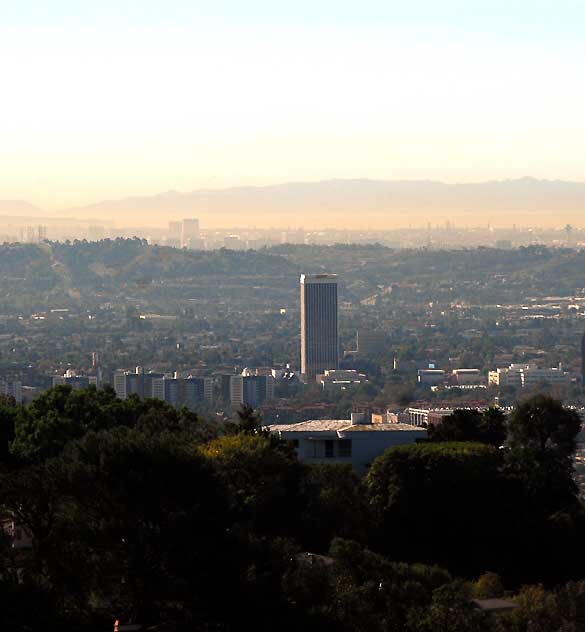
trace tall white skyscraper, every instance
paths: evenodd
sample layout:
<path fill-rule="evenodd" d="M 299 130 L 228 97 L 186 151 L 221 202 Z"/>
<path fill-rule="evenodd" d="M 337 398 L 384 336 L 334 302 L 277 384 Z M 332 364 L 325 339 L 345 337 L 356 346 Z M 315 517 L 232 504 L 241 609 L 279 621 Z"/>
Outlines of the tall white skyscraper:
<path fill-rule="evenodd" d="M 338 334 L 338 312 L 337 275 L 331 274 L 306 275 L 302 274 L 300 278 L 301 310 L 301 373 L 304 380 L 313 381 L 318 374 L 322 374 L 325 370 L 338 368 L 339 351 Z"/>

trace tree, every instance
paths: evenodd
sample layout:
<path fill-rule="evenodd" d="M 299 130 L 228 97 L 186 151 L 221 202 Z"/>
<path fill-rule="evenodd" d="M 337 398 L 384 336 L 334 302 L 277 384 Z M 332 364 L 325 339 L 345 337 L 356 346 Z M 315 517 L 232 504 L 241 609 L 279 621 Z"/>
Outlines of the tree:
<path fill-rule="evenodd" d="M 370 527 L 369 508 L 366 498 L 366 492 L 362 482 L 349 464 L 315 464 L 304 468 L 302 484 L 305 507 L 303 511 L 303 531 L 301 535 L 301 541 L 308 550 L 316 552 L 327 551 L 333 538 L 339 537 L 363 542 L 367 541 Z"/>
<path fill-rule="evenodd" d="M 537 395 L 518 405 L 510 417 L 509 424 L 510 445 L 512 449 L 524 449 L 529 450 L 539 457 L 545 459 L 550 456 L 562 459 L 572 459 L 576 448 L 576 438 L 581 426 L 581 422 L 577 412 L 563 407 L 562 403 L 550 397 L 543 395 Z"/>
<path fill-rule="evenodd" d="M 502 446 L 506 440 L 507 436 L 507 419 L 505 414 L 501 409 L 494 407 L 490 407 L 483 411 L 480 427 L 480 435 L 477 440 L 497 447 Z"/>
<path fill-rule="evenodd" d="M 576 411 L 564 408 L 560 402 L 544 395 L 537 395 L 519 405 L 509 418 L 509 450 L 506 456 L 510 474 L 517 476 L 523 483 L 534 508 L 549 514 L 575 506 L 577 498 L 577 487 L 573 479 L 573 460 L 576 447 L 576 438 L 581 426 L 581 421 Z"/>
<path fill-rule="evenodd" d="M 50 389 L 35 399 L 27 406 L 18 408 L 15 420 L 15 437 L 11 447 L 12 454 L 31 462 L 59 456 L 68 442 L 82 438 L 87 432 L 107 430 L 119 427 L 136 428 L 149 434 L 172 433 L 181 433 L 187 441 L 205 441 L 216 435 L 215 430 L 186 407 L 179 410 L 156 398 L 141 399 L 134 394 L 125 400 L 119 400 L 111 387 L 97 389 L 93 386 L 80 390 L 74 390 L 68 385 L 61 385 Z"/>
<path fill-rule="evenodd" d="M 433 594 L 431 603 L 419 620 L 411 621 L 413 632 L 490 632 L 492 622 L 488 614 L 473 608 L 471 601 L 471 591 L 469 585 L 459 579 L 436 589 Z"/>
<path fill-rule="evenodd" d="M 16 403 L 13 398 L 0 396 L 0 469 L 9 465 L 14 459 L 10 452 L 10 446 L 15 436 L 15 427 L 17 412 Z"/>
<path fill-rule="evenodd" d="M 467 441 L 484 443 L 498 447 L 504 443 L 506 436 L 506 419 L 504 413 L 496 408 L 490 408 L 482 412 L 474 409 L 456 409 L 449 415 L 444 417 L 439 423 L 430 425 L 428 429 L 429 440 L 434 442 L 455 441 Z"/>
<path fill-rule="evenodd" d="M 458 572 L 475 574 L 502 557 L 506 549 L 502 544 L 505 534 L 501 521 L 507 510 L 509 492 L 506 481 L 499 471 L 501 461 L 499 452 L 491 446 L 475 443 L 425 443 L 389 449 L 374 461 L 366 477 L 370 505 L 378 525 L 378 546 L 395 559 L 417 559 L 425 562 L 436 563 Z"/>
<path fill-rule="evenodd" d="M 434 591 L 450 582 L 450 574 L 441 569 L 420 564 L 411 565 L 393 562 L 355 542 L 339 539 L 333 540 L 329 555 L 333 561 L 332 570 L 332 578 L 334 590 L 334 614 L 337 625 L 334 629 L 367 631 L 376 630 L 383 632 L 390 630 L 398 632 L 410 628 L 409 623 L 413 618 L 414 612 L 427 607 Z"/>
<path fill-rule="evenodd" d="M 549 632 L 553 630 L 559 630 L 572 629 L 562 627 L 562 619 L 560 615 L 554 593 L 547 592 L 542 585 L 525 586 L 514 600 L 520 607 L 511 613 L 509 628 L 523 632 Z"/>
<path fill-rule="evenodd" d="M 292 451 L 280 449 L 271 436 L 239 434 L 215 439 L 202 448 L 203 453 L 211 462 L 215 469 L 218 478 L 224 487 L 232 513 L 232 518 L 239 528 L 263 534 L 282 535 L 297 533 L 300 516 L 300 499 L 301 467 Z"/>
<path fill-rule="evenodd" d="M 124 403 L 117 398 L 113 389 L 97 389 L 93 387 L 81 390 L 74 390 L 68 385 L 61 385 L 50 389 L 32 401 L 28 406 L 20 408 L 15 425 L 15 439 L 11 449 L 18 457 L 29 460 L 42 459 L 58 455 L 69 441 L 80 438 L 90 430 L 101 430 L 123 424 L 126 420 Z"/>
<path fill-rule="evenodd" d="M 2 503 L 33 536 L 31 578 L 48 588 L 52 600 L 73 617 L 99 616 L 94 607 L 107 600 L 114 612 L 126 619 L 159 620 L 169 616 L 196 619 L 204 613 L 207 621 L 217 616 L 219 595 L 223 586 L 233 583 L 224 564 L 230 547 L 226 542 L 228 509 L 211 465 L 203 455 L 181 439 L 170 434 L 152 435 L 122 427 L 111 431 L 89 432 L 80 440 L 69 443 L 61 456 L 28 467 L 3 478 L 0 490 Z M 176 602 L 182 603 L 180 615 L 176 610 Z"/>
<path fill-rule="evenodd" d="M 486 599 L 503 597 L 504 591 L 504 587 L 498 574 L 491 572 L 484 572 L 473 585 L 473 597 L 479 599 Z"/>
<path fill-rule="evenodd" d="M 257 433 L 261 428 L 261 420 L 252 407 L 246 404 L 242 404 L 240 408 L 237 412 L 239 423 L 237 431 L 244 434 L 248 434 L 252 435 Z"/>
<path fill-rule="evenodd" d="M 219 564 L 226 547 L 227 508 L 211 464 L 203 455 L 178 437 L 169 434 L 151 435 L 130 429 L 120 428 L 107 432 L 89 433 L 81 440 L 69 446 L 63 458 L 65 473 L 63 490 L 73 501 L 73 507 L 67 514 L 72 534 L 76 535 L 80 550 L 94 560 L 99 555 L 92 590 L 114 598 L 120 612 L 140 620 L 153 620 L 172 607 L 173 602 L 180 598 L 186 611 L 183 616 L 195 616 L 199 610 L 208 611 L 217 605 L 216 591 L 220 590 Z M 229 584 L 228 576 L 222 579 Z"/>

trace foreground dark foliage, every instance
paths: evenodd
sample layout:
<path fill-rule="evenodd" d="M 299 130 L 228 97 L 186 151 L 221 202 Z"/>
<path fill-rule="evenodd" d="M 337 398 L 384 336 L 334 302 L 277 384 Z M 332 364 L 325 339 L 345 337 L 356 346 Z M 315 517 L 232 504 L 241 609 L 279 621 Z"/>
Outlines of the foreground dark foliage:
<path fill-rule="evenodd" d="M 0 504 L 5 526 L 14 525 L 31 536 L 30 548 L 13 548 L 9 537 L 0 537 L 0 622 L 4 630 L 107 629 L 114 619 L 173 625 L 176 630 L 314 630 L 369 631 L 581 630 L 585 624 L 585 517 L 571 474 L 578 419 L 554 400 L 538 397 L 519 407 L 507 426 L 496 411 L 487 419 L 459 412 L 425 444 L 391 449 L 376 460 L 363 482 L 347 465 L 302 466 L 292 450 L 258 430 L 258 421 L 250 411 L 243 411 L 241 424 L 218 430 L 188 411 L 177 411 L 156 400 L 117 400 L 111 390 L 72 391 L 69 387 L 56 387 L 25 408 L 5 399 L 0 405 Z M 490 615 L 473 608 L 471 598 L 502 597 L 506 588 L 521 607 L 510 614 Z"/>

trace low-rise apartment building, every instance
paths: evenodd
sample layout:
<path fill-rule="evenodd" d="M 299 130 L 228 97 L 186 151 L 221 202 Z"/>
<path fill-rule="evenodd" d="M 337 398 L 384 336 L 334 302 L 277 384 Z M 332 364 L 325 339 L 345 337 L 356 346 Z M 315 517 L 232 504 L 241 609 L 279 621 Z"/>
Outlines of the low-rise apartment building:
<path fill-rule="evenodd" d="M 528 387 L 532 387 L 542 383 L 553 385 L 559 385 L 563 386 L 569 384 L 570 380 L 570 375 L 560 367 L 546 368 L 540 368 L 533 364 L 511 364 L 509 367 L 501 368 L 489 372 L 488 379 L 489 385 L 500 386 L 511 386 L 521 388 Z"/>
<path fill-rule="evenodd" d="M 294 424 L 274 424 L 267 427 L 270 432 L 275 434 L 282 440 L 290 442 L 296 450 L 300 461 L 306 463 L 349 463 L 360 473 L 364 473 L 375 459 L 391 447 L 413 444 L 418 440 L 426 438 L 426 430 L 411 425 L 398 423 L 373 423 L 363 414 L 353 413 L 351 419 L 339 420 L 311 420 Z"/>

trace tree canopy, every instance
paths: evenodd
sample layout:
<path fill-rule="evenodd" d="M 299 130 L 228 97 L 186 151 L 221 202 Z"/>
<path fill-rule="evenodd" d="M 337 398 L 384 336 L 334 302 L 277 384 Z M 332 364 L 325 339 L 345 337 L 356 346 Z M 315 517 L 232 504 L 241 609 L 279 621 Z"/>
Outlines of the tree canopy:
<path fill-rule="evenodd" d="M 509 448 L 496 448 L 499 441 L 471 442 L 435 441 L 392 448 L 376 459 L 363 480 L 349 466 L 333 464 L 302 465 L 291 447 L 260 431 L 255 422 L 242 427 L 214 426 L 186 410 L 175 410 L 156 400 L 117 400 L 110 389 L 76 391 L 58 386 L 25 407 L 6 400 L 0 403 L 2 454 L 0 473 L 0 510 L 6 529 L 0 535 L 0 623 L 5 629 L 48 630 L 108 629 L 115 617 L 125 622 L 165 624 L 173 629 L 230 630 L 249 629 L 424 632 L 439 630 L 459 632 L 548 629 L 579 630 L 585 620 L 585 547 L 582 536 L 585 518 L 567 477 L 575 426 L 573 414 L 555 402 L 535 399 L 516 412 Z M 470 599 L 498 597 L 511 590 L 519 606 L 512 614 L 488 615 L 474 608 Z M 481 418 L 456 416 L 450 430 L 486 429 Z M 539 468 L 545 468 L 556 494 L 554 504 L 535 502 L 546 498 Z M 10 525 L 31 537 L 30 547 L 12 548 Z M 530 424 L 537 423 L 546 441 L 534 439 Z M 545 581 L 551 588 L 521 585 Z"/>
<path fill-rule="evenodd" d="M 466 441 L 484 443 L 497 447 L 503 444 L 507 436 L 505 414 L 498 408 L 489 408 L 482 412 L 474 409 L 456 409 L 451 414 L 444 417 L 439 423 L 429 425 L 428 432 L 429 439 L 434 442 L 455 441 L 459 442 Z"/>

